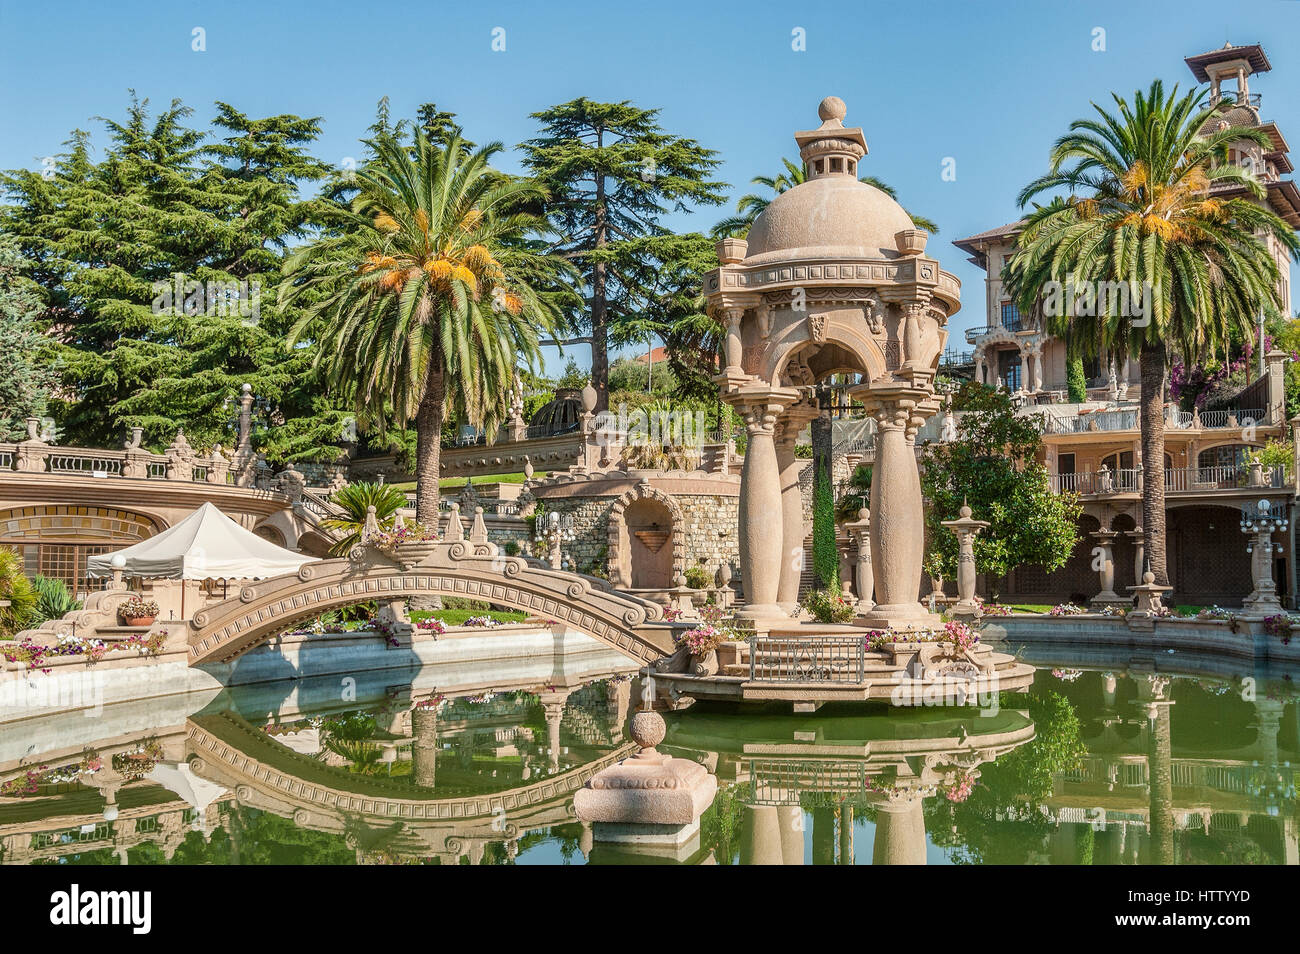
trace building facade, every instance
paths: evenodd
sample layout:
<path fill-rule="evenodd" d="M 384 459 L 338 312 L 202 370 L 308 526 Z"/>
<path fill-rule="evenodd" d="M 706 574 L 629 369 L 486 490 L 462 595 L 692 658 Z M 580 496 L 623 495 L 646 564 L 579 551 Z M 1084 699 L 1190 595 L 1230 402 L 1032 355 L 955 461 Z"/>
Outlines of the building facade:
<path fill-rule="evenodd" d="M 1018 396 L 1024 413 L 1040 414 L 1044 420 L 1045 462 L 1057 491 L 1078 493 L 1084 506 L 1079 545 L 1066 566 L 1049 574 L 1040 567 L 1020 567 L 1006 580 L 985 582 L 1002 597 L 1030 602 L 1088 601 L 1099 592 L 1098 561 L 1110 556 L 1115 570 L 1115 592 L 1121 595 L 1141 576 L 1141 501 L 1142 461 L 1138 415 L 1139 367 L 1127 357 L 1085 364 L 1086 401 L 1070 401 L 1067 343 L 1045 332 L 1031 317 L 1022 316 L 1003 285 L 1003 270 L 1015 250 L 1023 223 L 1015 222 L 953 242 L 986 272 L 985 321 L 965 334 L 973 350 L 974 380 L 1003 387 Z M 1296 465 L 1269 469 L 1252 463 L 1252 456 L 1269 441 L 1285 441 L 1292 431 L 1286 415 L 1284 377 L 1287 354 L 1258 354 L 1245 387 L 1198 408 L 1184 409 L 1170 396 L 1166 404 L 1167 557 L 1174 598 L 1181 603 L 1236 605 L 1252 588 L 1247 538 L 1240 530 L 1241 515 L 1265 501 L 1295 511 Z M 1288 176 L 1292 171 L 1288 144 L 1275 124 L 1262 119 L 1260 94 L 1250 92 L 1249 78 L 1271 68 L 1260 46 L 1228 46 L 1185 59 L 1197 82 L 1209 83 L 1214 127 L 1262 128 L 1273 142 L 1270 150 L 1246 141 L 1230 150 L 1229 160 L 1251 171 L 1265 188 L 1264 202 L 1293 228 L 1300 228 L 1300 193 Z M 1294 535 L 1279 536 L 1274 576 L 1287 605 L 1294 605 L 1296 589 Z M 1280 268 L 1279 298 L 1287 315 L 1293 312 L 1288 251 L 1271 236 L 1266 241 Z M 1245 192 L 1240 186 L 1214 190 L 1226 198 Z"/>

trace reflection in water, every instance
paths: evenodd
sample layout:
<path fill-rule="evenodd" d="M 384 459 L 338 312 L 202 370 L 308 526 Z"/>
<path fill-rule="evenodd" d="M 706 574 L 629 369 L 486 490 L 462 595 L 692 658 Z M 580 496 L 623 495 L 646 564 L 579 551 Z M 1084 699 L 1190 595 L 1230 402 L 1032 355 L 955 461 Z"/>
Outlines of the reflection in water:
<path fill-rule="evenodd" d="M 79 714 L 50 718 L 0 736 L 0 840 L 4 863 L 142 864 L 565 863 L 875 864 L 974 863 L 1127 864 L 1298 864 L 1295 770 L 1300 722 L 1290 680 L 1174 675 L 1101 669 L 1094 659 L 1085 668 L 1043 667 L 1028 695 L 1007 695 L 997 711 L 828 707 L 814 715 L 698 706 L 669 716 L 664 751 L 701 762 L 719 779 L 718 797 L 702 819 L 698 843 L 671 859 L 599 844 L 573 816 L 572 795 L 591 775 L 632 751 L 623 733 L 634 688 L 626 677 L 444 696 L 389 688 L 350 705 L 300 704 L 291 688 L 229 695 L 194 712 L 175 699 L 87 718 Z M 286 700 L 266 719 L 266 698 Z M 24 754 L 34 738 L 45 750 Z"/>

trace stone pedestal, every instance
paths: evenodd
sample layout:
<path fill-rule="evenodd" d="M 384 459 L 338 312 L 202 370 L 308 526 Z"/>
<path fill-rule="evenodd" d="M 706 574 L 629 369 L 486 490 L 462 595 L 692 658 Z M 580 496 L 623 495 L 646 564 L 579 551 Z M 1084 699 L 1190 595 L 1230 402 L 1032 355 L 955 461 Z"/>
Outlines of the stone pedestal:
<path fill-rule="evenodd" d="M 1154 573 L 1148 570 L 1142 575 L 1142 583 L 1127 588 L 1136 595 L 1136 607 L 1128 613 L 1127 617 L 1130 627 L 1137 629 L 1153 629 L 1155 619 L 1164 614 L 1162 599 L 1163 595 L 1172 590 L 1172 586 L 1156 586 Z"/>
<path fill-rule="evenodd" d="M 594 841 L 643 846 L 681 847 L 698 837 L 699 818 L 716 795 L 717 781 L 702 765 L 690 760 L 675 758 L 660 753 L 654 748 L 664 737 L 666 729 L 662 716 L 652 711 L 640 711 L 633 716 L 630 728 L 631 738 L 642 748 L 638 753 L 600 771 L 575 795 L 574 804 L 579 820 L 592 824 Z"/>
<path fill-rule="evenodd" d="M 1115 572 L 1113 552 L 1114 541 L 1117 535 L 1117 531 L 1101 530 L 1091 534 L 1096 543 L 1093 553 L 1094 559 L 1094 566 L 1099 574 L 1100 592 L 1089 601 L 1090 608 L 1099 610 L 1109 606 L 1124 607 L 1131 605 L 1131 598 L 1122 597 L 1114 591 Z"/>
<path fill-rule="evenodd" d="M 952 609 L 952 614 L 955 618 L 976 619 L 983 615 L 975 598 L 976 568 L 973 550 L 973 540 L 977 533 L 989 526 L 989 522 L 973 519 L 971 508 L 964 504 L 960 509 L 958 519 L 942 522 L 942 525 L 952 530 L 958 537 L 959 549 L 957 581 L 958 585 L 958 601 Z"/>

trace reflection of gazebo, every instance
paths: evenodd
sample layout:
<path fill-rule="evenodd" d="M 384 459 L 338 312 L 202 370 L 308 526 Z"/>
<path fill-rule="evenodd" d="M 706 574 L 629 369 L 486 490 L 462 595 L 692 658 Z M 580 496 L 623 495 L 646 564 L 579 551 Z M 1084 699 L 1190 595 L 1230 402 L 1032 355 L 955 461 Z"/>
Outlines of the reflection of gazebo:
<path fill-rule="evenodd" d="M 813 863 L 831 863 L 835 856 L 837 822 L 839 827 L 839 863 L 853 863 L 853 801 L 868 803 L 876 812 L 873 864 L 925 864 L 924 799 L 941 793 L 960 799 L 957 789 L 978 777 L 978 765 L 993 761 L 1034 738 L 1036 728 L 1025 712 L 1005 709 L 981 718 L 933 718 L 930 711 L 902 718 L 898 713 L 822 717 L 811 732 L 806 720 L 770 715 L 761 720 L 700 713 L 671 723 L 664 749 L 687 751 L 713 769 L 723 783 L 730 782 L 744 801 L 741 862 L 759 864 L 804 864 L 804 835 L 800 818 L 808 800 L 813 800 Z"/>

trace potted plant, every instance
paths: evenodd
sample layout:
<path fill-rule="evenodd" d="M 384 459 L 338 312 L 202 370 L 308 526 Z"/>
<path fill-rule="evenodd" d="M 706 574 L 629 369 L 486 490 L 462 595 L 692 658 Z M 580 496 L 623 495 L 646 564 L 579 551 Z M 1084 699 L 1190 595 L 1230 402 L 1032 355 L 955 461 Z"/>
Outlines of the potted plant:
<path fill-rule="evenodd" d="M 118 613 L 124 625 L 131 626 L 149 626 L 155 621 L 159 612 L 159 604 L 155 601 L 139 595 L 134 595 L 118 606 Z"/>
<path fill-rule="evenodd" d="M 676 635 L 674 641 L 679 650 L 686 650 L 690 657 L 690 663 L 687 671 L 698 676 L 712 675 L 718 671 L 718 659 L 716 650 L 726 638 L 727 634 L 708 624 L 704 624 Z"/>

